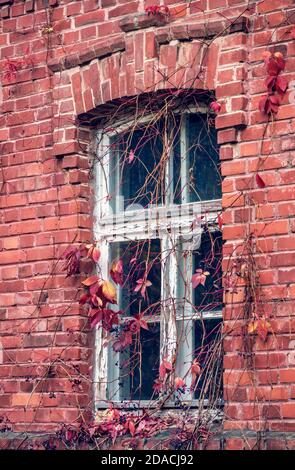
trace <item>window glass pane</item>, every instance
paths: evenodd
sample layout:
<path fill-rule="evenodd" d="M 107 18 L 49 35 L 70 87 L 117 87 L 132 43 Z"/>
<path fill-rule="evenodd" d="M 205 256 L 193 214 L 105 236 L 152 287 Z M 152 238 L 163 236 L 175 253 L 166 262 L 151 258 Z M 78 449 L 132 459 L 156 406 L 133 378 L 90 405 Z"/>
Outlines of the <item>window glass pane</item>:
<path fill-rule="evenodd" d="M 148 316 L 158 314 L 160 309 L 161 291 L 161 244 L 159 239 L 154 239 L 150 240 L 140 240 L 132 242 L 115 242 L 110 245 L 110 262 L 112 263 L 114 260 L 121 259 L 123 263 L 123 285 L 119 290 L 119 309 L 123 311 L 123 315 L 129 316 L 133 316 L 140 313 L 143 313 Z M 146 288 L 144 292 L 145 284 L 141 284 L 136 281 L 146 279 Z"/>
<path fill-rule="evenodd" d="M 219 152 L 217 142 L 217 133 L 214 127 L 210 125 L 206 115 L 202 114 L 184 114 L 180 117 L 175 117 L 173 130 L 174 134 L 173 139 L 173 199 L 174 203 L 195 202 L 205 200 L 217 199 L 221 197 L 221 182 L 219 162 Z"/>
<path fill-rule="evenodd" d="M 127 209 L 132 209 L 132 205 L 138 204 L 145 208 L 154 205 L 162 205 L 169 202 L 168 193 L 172 193 L 172 201 L 177 204 L 187 202 L 217 199 L 221 197 L 221 181 L 219 163 L 219 152 L 217 142 L 217 133 L 213 125 L 209 125 L 207 115 L 201 114 L 186 113 L 181 116 L 171 114 L 168 120 L 159 119 L 158 121 L 136 127 L 131 131 L 121 133 L 110 138 L 110 176 L 109 185 L 110 203 L 114 212 L 119 212 Z M 166 143 L 170 156 L 170 176 L 165 188 L 165 176 L 168 170 L 164 149 Z"/>
<path fill-rule="evenodd" d="M 221 353 L 222 349 L 221 340 L 221 328 L 222 322 L 221 318 L 211 318 L 213 319 L 196 320 L 194 323 L 195 346 L 194 353 L 194 360 L 198 362 L 201 368 L 201 374 L 194 387 L 194 395 L 196 399 L 201 397 L 213 400 L 221 396 L 222 390 L 222 357 Z"/>
<path fill-rule="evenodd" d="M 181 174 L 182 157 L 181 154 L 181 147 L 180 143 L 181 139 L 181 121 L 180 117 L 175 117 L 174 125 L 173 130 L 173 157 L 172 155 L 173 161 L 173 201 L 175 204 L 179 204 L 184 201 L 184 186 L 186 183 L 186 181 L 182 181 Z M 187 158 L 184 155 L 183 158 Z"/>
<path fill-rule="evenodd" d="M 221 198 L 221 179 L 219 169 L 219 153 L 217 143 L 217 133 L 214 127 L 208 125 L 207 116 L 199 114 L 189 114 L 186 121 L 187 129 L 187 142 L 189 162 L 188 176 L 189 192 L 189 202 L 194 202 L 202 200 L 209 200 Z"/>
<path fill-rule="evenodd" d="M 199 273 L 203 278 L 204 285 L 200 281 L 193 291 L 194 305 L 200 310 L 214 310 L 222 308 L 222 271 L 221 267 L 222 253 L 222 236 L 220 232 L 210 232 L 208 231 L 202 235 L 201 245 L 198 250 L 193 251 L 193 272 L 197 277 Z"/>
<path fill-rule="evenodd" d="M 159 369 L 160 341 L 160 323 L 148 323 L 149 330 L 141 329 L 140 335 L 127 350 L 120 354 L 120 400 L 151 400 L 153 393 L 153 385 L 158 375 Z"/>
<path fill-rule="evenodd" d="M 160 122 L 144 127 L 138 128 L 131 131 L 122 133 L 110 139 L 110 186 L 109 190 L 111 199 L 111 205 L 114 212 L 119 212 L 124 210 L 133 204 L 140 204 L 144 209 L 153 204 L 156 205 L 163 204 L 165 192 L 163 185 L 164 179 L 164 169 L 160 162 L 163 149 L 163 124 Z M 117 199 L 120 194 L 121 200 Z"/>

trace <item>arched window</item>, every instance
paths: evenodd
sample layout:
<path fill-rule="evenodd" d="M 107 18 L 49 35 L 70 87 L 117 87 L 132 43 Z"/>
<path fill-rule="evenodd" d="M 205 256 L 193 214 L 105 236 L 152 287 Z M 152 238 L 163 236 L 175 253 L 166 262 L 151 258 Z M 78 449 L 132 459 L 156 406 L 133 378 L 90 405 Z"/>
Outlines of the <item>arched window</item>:
<path fill-rule="evenodd" d="M 109 272 L 112 263 L 119 259 L 123 266 L 122 285 L 119 289 L 118 309 L 126 320 L 136 318 L 142 325 L 126 346 L 118 326 L 116 343 L 105 346 L 108 340 L 101 331 L 97 332 L 96 401 L 99 407 L 107 400 L 118 403 L 126 402 L 144 406 L 158 397 L 159 365 L 165 361 L 173 365 L 175 375 L 182 378 L 187 387 L 167 398 L 166 405 L 176 406 L 182 398 L 195 405 L 200 397 L 219 399 L 221 386 L 221 346 L 220 333 L 222 298 L 221 273 L 221 233 L 217 221 L 221 206 L 221 182 L 217 141 L 213 118 L 205 107 L 170 110 L 125 116 L 123 120 L 98 129 L 96 169 L 96 218 L 95 233 L 102 251 L 101 265 L 104 272 Z M 199 364 L 202 373 L 196 379 L 191 372 L 192 364 Z"/>

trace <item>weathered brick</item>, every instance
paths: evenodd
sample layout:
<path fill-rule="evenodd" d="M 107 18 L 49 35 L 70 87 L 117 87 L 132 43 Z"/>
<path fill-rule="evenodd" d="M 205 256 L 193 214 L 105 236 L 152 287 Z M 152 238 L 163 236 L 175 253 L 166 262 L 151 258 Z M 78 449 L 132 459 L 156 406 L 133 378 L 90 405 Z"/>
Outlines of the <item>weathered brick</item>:
<path fill-rule="evenodd" d="M 247 435 L 261 430 L 261 421 L 280 435 L 271 437 L 264 433 L 266 449 L 283 449 L 295 445 L 287 432 L 295 432 L 294 417 L 295 272 L 294 134 L 295 126 L 292 84 L 295 64 L 295 48 L 291 33 L 294 21 L 293 0 L 267 0 L 250 5 L 240 0 L 196 0 L 191 2 L 166 0 L 171 16 L 146 14 L 143 7 L 163 4 L 158 0 L 137 1 L 111 0 L 48 1 L 53 30 L 46 33 L 47 16 L 43 2 L 30 0 L 16 2 L 0 0 L 2 28 L 0 35 L 1 74 L 7 60 L 33 55 L 34 67 L 26 66 L 11 77 L 3 77 L 0 129 L 1 176 L 0 275 L 0 304 L 1 358 L 0 371 L 1 383 L 0 416 L 7 416 L 15 431 L 54 432 L 62 425 L 82 420 L 82 414 L 92 407 L 92 336 L 87 332 L 88 317 L 78 304 L 80 276 L 65 278 L 59 258 L 69 244 L 89 243 L 92 239 L 92 203 L 93 195 L 91 134 L 87 126 L 95 126 L 118 103 L 124 107 L 124 100 L 142 93 L 162 91 L 164 96 L 177 96 L 177 87 L 194 89 L 195 104 L 218 100 L 222 107 L 215 117 L 221 163 L 222 185 L 223 268 L 225 274 L 238 255 L 244 253 L 246 236 L 253 235 L 258 286 L 254 286 L 263 314 L 269 317 L 273 331 L 264 342 L 253 334 L 253 368 L 248 368 L 243 334 L 245 286 L 240 276 L 235 292 L 225 287 L 224 325 L 224 388 L 225 408 L 224 431 L 234 431 L 239 437 L 225 437 L 225 449 L 245 449 L 256 445 L 258 440 Z M 277 112 L 270 120 L 259 111 L 259 100 L 267 91 L 263 54 L 265 50 L 282 52 L 287 64 L 281 75 L 287 78 L 290 86 Z M 212 440 L 208 445 L 217 450 L 221 441 Z M 258 172 L 266 187 L 259 187 L 256 178 Z M 1 432 L 0 448 L 8 444 Z M 71 380 L 82 376 L 81 384 L 74 384 Z"/>

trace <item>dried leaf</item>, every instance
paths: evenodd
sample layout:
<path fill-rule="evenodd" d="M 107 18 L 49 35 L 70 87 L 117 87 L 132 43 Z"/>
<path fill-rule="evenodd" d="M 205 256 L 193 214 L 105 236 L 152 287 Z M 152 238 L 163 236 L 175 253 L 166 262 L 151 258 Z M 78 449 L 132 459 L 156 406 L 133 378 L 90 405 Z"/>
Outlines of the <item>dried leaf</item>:
<path fill-rule="evenodd" d="M 256 321 L 251 321 L 248 325 L 248 334 L 252 334 L 257 330 L 257 326 L 258 322 Z"/>
<path fill-rule="evenodd" d="M 103 281 L 102 284 L 102 293 L 106 300 L 110 302 L 111 303 L 117 303 L 117 295 L 115 286 L 109 281 Z"/>
<path fill-rule="evenodd" d="M 128 426 L 130 433 L 132 436 L 132 438 L 135 434 L 135 430 L 136 430 L 134 422 L 131 419 L 128 424 Z"/>
<path fill-rule="evenodd" d="M 256 182 L 259 188 L 265 188 L 266 184 L 265 186 L 265 183 L 258 173 L 257 172 L 255 179 L 256 177 Z"/>
<path fill-rule="evenodd" d="M 257 333 L 260 339 L 264 342 L 266 341 L 268 333 L 271 331 L 271 326 L 269 322 L 266 319 L 262 318 L 258 320 L 257 325 Z"/>
<path fill-rule="evenodd" d="M 98 247 L 94 247 L 92 253 L 92 257 L 93 261 L 97 263 L 99 261 L 101 254 L 101 253 Z"/>
<path fill-rule="evenodd" d="M 195 288 L 200 284 L 204 286 L 205 285 L 206 277 L 211 274 L 207 271 L 205 272 L 204 273 L 202 269 L 197 269 L 195 274 L 192 277 L 192 287 Z"/>
<path fill-rule="evenodd" d="M 201 372 L 201 367 L 198 361 L 197 360 L 196 358 L 193 362 L 192 367 L 191 365 L 191 370 L 192 374 L 196 374 L 194 375 L 199 376 Z"/>
<path fill-rule="evenodd" d="M 110 275 L 113 281 L 117 284 L 121 286 L 123 285 L 123 263 L 121 259 L 114 261 L 111 266 L 110 273 Z"/>
<path fill-rule="evenodd" d="M 152 284 L 150 281 L 144 278 L 141 278 L 136 281 L 137 284 L 135 288 L 134 287 L 134 292 L 136 292 L 140 291 L 142 297 L 145 299 L 146 295 L 146 288 L 151 286 Z"/>
<path fill-rule="evenodd" d="M 221 109 L 221 104 L 216 101 L 214 101 L 210 103 L 210 107 L 217 115 L 218 111 L 219 113 Z"/>
<path fill-rule="evenodd" d="M 186 385 L 183 379 L 179 377 L 176 377 L 174 382 L 175 390 L 179 390 L 180 389 L 184 390 L 186 386 Z"/>
<path fill-rule="evenodd" d="M 83 281 L 82 282 L 83 285 L 88 287 L 94 284 L 99 281 L 100 278 L 96 275 L 94 275 L 89 277 Z"/>

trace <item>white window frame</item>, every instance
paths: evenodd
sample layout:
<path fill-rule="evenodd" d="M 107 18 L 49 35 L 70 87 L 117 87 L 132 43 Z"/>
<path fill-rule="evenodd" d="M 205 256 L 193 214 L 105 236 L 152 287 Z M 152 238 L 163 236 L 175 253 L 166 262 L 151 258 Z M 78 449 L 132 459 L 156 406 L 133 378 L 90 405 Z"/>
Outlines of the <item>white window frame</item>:
<path fill-rule="evenodd" d="M 101 251 L 100 266 L 102 278 L 108 278 L 110 265 L 109 252 L 109 246 L 112 242 L 144 240 L 159 238 L 161 243 L 161 252 L 171 249 L 171 254 L 162 266 L 161 277 L 161 299 L 166 298 L 166 286 L 172 286 L 171 297 L 176 296 L 178 262 L 176 254 L 172 252 L 172 248 L 175 244 L 175 230 L 179 229 L 180 218 L 184 234 L 191 233 L 191 225 L 193 221 L 195 207 L 200 215 L 206 213 L 206 224 L 212 232 L 221 231 L 216 225 L 217 216 L 221 209 L 221 199 L 189 203 L 176 204 L 159 207 L 151 207 L 144 210 L 139 214 L 137 210 L 116 214 L 116 225 L 112 224 L 111 208 L 108 197 L 109 172 L 110 168 L 109 159 L 109 142 L 111 137 L 127 130 L 134 124 L 134 120 L 130 119 L 119 123 L 109 132 L 97 130 L 96 137 L 97 156 L 94 169 L 96 198 L 94 212 L 95 219 L 94 234 Z M 190 336 L 186 335 L 186 341 L 178 352 L 178 361 L 176 365 L 176 374 L 182 377 L 187 372 L 181 365 L 189 351 L 193 352 L 193 321 L 199 319 L 222 318 L 222 310 L 208 311 L 202 311 L 201 315 L 192 311 L 193 290 L 190 283 L 189 303 L 181 315 L 177 314 L 175 319 L 172 306 L 166 305 L 162 307 L 160 322 L 160 361 L 165 357 L 171 357 L 177 344 L 177 322 L 183 321 L 183 325 L 190 330 Z M 107 398 L 107 388 L 118 379 L 119 370 L 115 375 L 112 365 L 117 362 L 119 353 L 115 353 L 104 345 L 106 335 L 102 328 L 96 328 L 95 337 L 94 397 L 96 409 L 106 408 L 111 401 L 117 407 L 129 408 L 153 407 L 153 401 L 124 401 L 120 400 L 119 396 L 115 394 L 113 399 Z M 183 159 L 182 155 L 187 152 L 187 145 L 185 134 L 181 129 L 181 173 L 186 171 L 187 159 Z M 194 227 L 193 241 L 194 249 L 199 248 L 203 231 L 203 226 Z M 193 407 L 198 405 L 198 400 L 194 399 L 188 389 L 190 385 L 189 381 L 190 373 L 186 380 L 188 391 L 183 395 L 183 399 Z M 207 113 L 209 109 L 205 108 L 191 108 L 180 114 L 197 113 Z M 170 182 L 172 156 L 167 160 L 167 177 Z M 149 115 L 136 120 L 140 124 L 151 121 L 153 116 Z M 166 218 L 169 211 L 169 227 L 160 221 Z M 192 266 L 192 248 L 187 260 Z M 169 401 L 165 406 L 174 407 L 173 402 Z M 179 216 L 180 208 L 185 215 Z M 132 238 L 127 237 L 129 233 L 133 234 Z M 149 224 L 145 223 L 148 216 Z M 187 367 L 192 366 L 190 361 Z M 148 321 L 154 322 L 152 318 Z"/>

